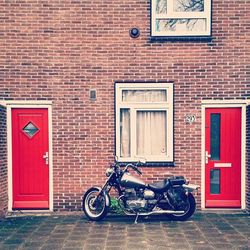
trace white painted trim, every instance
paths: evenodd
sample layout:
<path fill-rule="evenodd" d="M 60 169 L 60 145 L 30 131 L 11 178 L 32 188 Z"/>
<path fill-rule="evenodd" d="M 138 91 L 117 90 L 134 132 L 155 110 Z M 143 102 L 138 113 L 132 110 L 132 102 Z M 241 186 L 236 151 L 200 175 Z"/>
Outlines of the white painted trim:
<path fill-rule="evenodd" d="M 36 105 L 52 105 L 52 101 L 40 101 L 28 100 L 22 101 L 24 100 L 9 100 L 5 101 L 0 101 L 0 105 L 1 103 L 6 106 L 9 105 L 33 105 L 31 106 Z"/>
<path fill-rule="evenodd" d="M 131 161 L 137 161 L 141 157 L 146 158 L 148 162 L 170 162 L 174 161 L 173 146 L 173 83 L 151 83 L 147 82 L 145 83 L 116 83 L 115 87 L 116 95 L 116 109 L 115 113 L 116 117 L 116 154 L 118 158 L 118 161 L 126 162 Z M 167 126 L 167 152 L 166 156 L 149 156 L 138 156 L 136 153 L 136 128 L 135 130 L 136 112 L 140 110 L 161 110 L 166 111 L 168 121 L 167 122 L 172 125 Z M 122 90 L 167 90 L 167 101 L 165 102 L 152 103 L 134 102 L 122 102 Z M 130 122 L 130 128 L 131 134 L 130 138 L 131 152 L 131 157 L 121 157 L 120 154 L 120 108 L 130 109 L 131 113 Z"/>
<path fill-rule="evenodd" d="M 216 100 L 202 100 L 202 105 L 212 105 L 210 106 L 214 107 L 218 105 L 224 105 L 228 104 L 232 105 L 235 104 L 237 105 L 242 104 L 247 105 L 245 104 L 249 105 L 250 104 L 250 100 L 234 100 L 236 99 L 230 100 L 218 100 L 214 99 Z M 232 107 L 231 105 L 230 107 Z"/>
<path fill-rule="evenodd" d="M 45 210 L 48 211 L 53 211 L 53 153 L 52 148 L 53 150 L 52 139 L 52 102 L 50 101 L 6 101 L 7 113 L 7 148 L 8 170 L 8 212 L 12 212 L 13 197 L 12 196 L 13 191 L 12 188 L 12 130 L 11 123 L 12 125 L 11 112 L 12 108 L 46 108 L 48 109 L 48 113 L 49 145 L 49 210 Z M 36 211 L 41 211 L 39 210 L 33 210 Z"/>
<path fill-rule="evenodd" d="M 201 160 L 201 209 L 208 210 L 210 210 L 210 208 L 205 208 L 205 109 L 208 108 L 231 108 L 236 107 L 241 108 L 242 118 L 241 125 L 242 131 L 241 142 L 242 140 L 241 153 L 241 166 L 241 209 L 246 209 L 246 155 L 245 157 L 246 151 L 246 107 L 249 103 L 248 101 L 244 100 L 206 100 L 202 101 L 202 120 L 201 127 L 202 125 L 201 132 L 202 130 Z"/>
<path fill-rule="evenodd" d="M 53 141 L 52 142 L 53 134 L 52 128 L 53 130 L 52 121 L 52 105 L 49 105 L 48 108 L 48 118 L 49 140 L 49 210 L 51 211 L 55 210 L 53 208 L 53 149 L 52 145 Z"/>
<path fill-rule="evenodd" d="M 242 209 L 246 209 L 246 175 L 247 177 L 246 170 L 246 106 L 244 106 L 246 105 L 242 106 L 242 152 L 241 159 L 242 163 L 241 176 L 241 207 Z"/>
<path fill-rule="evenodd" d="M 0 101 L 0 106 L 6 107 L 6 102 L 1 100 Z"/>
<path fill-rule="evenodd" d="M 206 0 L 204 3 L 204 11 L 198 12 L 188 12 L 174 11 L 174 5 L 173 0 L 169 0 L 167 4 L 167 13 L 156 13 L 156 0 L 152 0 L 151 3 L 151 36 L 164 36 L 169 37 L 180 36 L 210 36 L 211 34 L 211 0 Z M 205 24 L 206 28 L 207 29 L 198 31 L 190 30 L 182 30 L 184 29 L 178 30 L 178 28 L 177 29 L 173 31 L 167 30 L 156 30 L 156 21 L 158 20 L 179 19 L 190 19 L 188 18 L 195 19 L 205 19 Z"/>
<path fill-rule="evenodd" d="M 202 106 L 201 123 L 201 209 L 205 209 L 205 106 Z"/>
<path fill-rule="evenodd" d="M 25 217 L 25 214 L 36 214 L 37 216 L 37 213 L 45 214 L 49 214 L 52 212 L 48 209 L 40 210 L 27 210 L 29 209 L 25 210 L 23 210 L 19 209 L 21 210 L 13 211 L 9 213 L 11 217 L 11 213 L 13 215 L 17 214 L 15 215 L 21 216 L 23 213 Z M 7 216 L 8 218 L 8 213 Z"/>

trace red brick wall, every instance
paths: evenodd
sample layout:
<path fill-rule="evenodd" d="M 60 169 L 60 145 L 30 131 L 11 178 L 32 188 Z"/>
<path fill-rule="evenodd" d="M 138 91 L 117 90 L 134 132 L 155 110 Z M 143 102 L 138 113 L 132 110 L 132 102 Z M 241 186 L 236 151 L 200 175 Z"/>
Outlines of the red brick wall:
<path fill-rule="evenodd" d="M 200 184 L 201 168 L 201 101 L 205 99 L 245 99 L 250 97 L 250 87 L 247 83 L 247 77 L 249 57 L 249 1 L 213 0 L 213 33 L 212 40 L 154 41 L 150 40 L 150 1 L 134 0 L 120 0 L 70 1 L 66 0 L 38 1 L 26 0 L 28 1 L 5 1 L 0 4 L 1 21 L 0 36 L 0 90 L 0 99 L 31 100 L 53 100 L 54 204 L 56 210 L 80 210 L 80 196 L 92 184 L 101 184 L 105 178 L 104 172 L 109 162 L 113 161 L 115 135 L 114 104 L 114 82 L 138 81 L 153 82 L 173 82 L 175 87 L 174 116 L 174 147 L 176 168 L 157 167 L 144 169 L 144 179 L 151 180 L 159 178 L 167 171 L 183 174 L 194 183 Z M 130 38 L 129 29 L 135 26 L 140 28 L 141 36 L 137 39 Z M 189 125 L 184 122 L 184 114 L 195 114 L 197 118 L 195 123 Z M 97 101 L 89 101 L 89 91 L 92 87 L 97 90 Z"/>
<path fill-rule="evenodd" d="M 0 217 L 4 216 L 7 210 L 7 204 L 8 200 L 7 191 L 7 135 L 6 116 L 6 108 L 0 106 Z"/>

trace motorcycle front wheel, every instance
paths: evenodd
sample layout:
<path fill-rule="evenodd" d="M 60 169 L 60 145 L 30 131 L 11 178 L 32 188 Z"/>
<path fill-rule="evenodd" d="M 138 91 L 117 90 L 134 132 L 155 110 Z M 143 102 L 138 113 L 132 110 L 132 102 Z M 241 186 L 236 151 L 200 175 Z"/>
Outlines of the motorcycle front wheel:
<path fill-rule="evenodd" d="M 83 202 L 82 207 L 83 205 L 83 210 L 88 219 L 96 221 L 103 219 L 107 214 L 108 212 L 108 206 L 106 205 L 106 201 L 105 197 L 103 193 L 100 193 L 100 190 L 97 188 L 92 187 L 84 194 L 83 198 Z"/>
<path fill-rule="evenodd" d="M 170 217 L 171 219 L 180 221 L 184 221 L 191 217 L 195 211 L 196 207 L 196 202 L 194 196 L 190 193 L 189 192 L 187 199 L 187 201 L 185 207 L 183 207 L 184 213 L 180 214 L 171 214 Z"/>

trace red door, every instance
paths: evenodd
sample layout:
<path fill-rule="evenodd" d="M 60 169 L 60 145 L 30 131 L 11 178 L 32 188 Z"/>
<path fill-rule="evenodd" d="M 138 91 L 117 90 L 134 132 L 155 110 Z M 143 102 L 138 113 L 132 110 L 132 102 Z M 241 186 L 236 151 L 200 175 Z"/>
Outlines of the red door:
<path fill-rule="evenodd" d="M 205 141 L 205 148 L 206 152 L 205 159 L 206 162 L 205 167 L 205 207 L 211 207 L 218 208 L 222 207 L 227 208 L 241 208 L 241 108 L 208 108 L 206 111 L 206 119 L 205 124 L 206 128 Z"/>
<path fill-rule="evenodd" d="M 26 109 L 17 108 L 12 110 L 12 162 L 13 184 L 13 209 L 49 209 L 49 182 L 48 147 L 48 110 L 43 108 L 33 109 L 32 108 Z"/>

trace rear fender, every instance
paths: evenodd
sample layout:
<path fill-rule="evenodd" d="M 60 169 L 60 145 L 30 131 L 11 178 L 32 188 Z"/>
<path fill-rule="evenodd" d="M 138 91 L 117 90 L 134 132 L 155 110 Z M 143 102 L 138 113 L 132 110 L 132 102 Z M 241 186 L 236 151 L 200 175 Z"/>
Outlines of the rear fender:
<path fill-rule="evenodd" d="M 201 188 L 200 187 L 199 185 L 191 184 L 183 184 L 182 186 L 185 190 L 189 192 L 192 192 L 199 189 L 197 188 Z"/>

